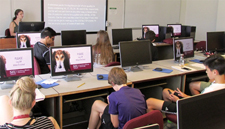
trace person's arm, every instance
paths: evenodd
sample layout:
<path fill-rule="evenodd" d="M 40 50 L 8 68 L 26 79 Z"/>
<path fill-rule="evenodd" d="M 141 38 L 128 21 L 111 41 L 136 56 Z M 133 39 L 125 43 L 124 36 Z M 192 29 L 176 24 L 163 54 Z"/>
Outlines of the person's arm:
<path fill-rule="evenodd" d="M 48 67 L 51 71 L 51 65 L 48 65 Z"/>
<path fill-rule="evenodd" d="M 53 124 L 55 128 L 56 129 L 60 129 L 59 125 L 58 124 L 54 118 L 52 117 L 48 117 L 51 121 Z"/>
<path fill-rule="evenodd" d="M 16 33 L 14 33 L 14 26 L 15 26 L 14 22 L 11 22 L 9 27 L 10 35 L 12 36 L 16 36 Z"/>
<path fill-rule="evenodd" d="M 119 122 L 118 115 L 116 115 L 110 114 L 112 125 L 113 123 L 114 128 L 118 128 L 119 124 Z"/>

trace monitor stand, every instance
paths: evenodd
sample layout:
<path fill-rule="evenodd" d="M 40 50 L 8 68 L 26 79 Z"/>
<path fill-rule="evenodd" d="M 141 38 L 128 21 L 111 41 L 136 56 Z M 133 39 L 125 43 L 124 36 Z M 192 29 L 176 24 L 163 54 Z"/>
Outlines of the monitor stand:
<path fill-rule="evenodd" d="M 0 83 L 0 86 L 2 90 L 5 89 L 10 89 L 15 85 L 16 81 L 14 80 L 12 81 L 5 81 Z"/>
<path fill-rule="evenodd" d="M 128 67 L 130 68 L 126 70 L 128 70 L 134 72 L 144 71 L 137 65 L 135 66 Z"/>
<path fill-rule="evenodd" d="M 65 80 L 66 81 L 68 82 L 73 81 L 80 81 L 82 79 L 77 75 L 66 75 Z"/>

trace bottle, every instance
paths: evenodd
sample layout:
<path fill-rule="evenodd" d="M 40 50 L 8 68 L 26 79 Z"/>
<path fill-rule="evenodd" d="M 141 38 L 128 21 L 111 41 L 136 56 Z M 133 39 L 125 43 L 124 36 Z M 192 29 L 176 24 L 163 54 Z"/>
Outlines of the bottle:
<path fill-rule="evenodd" d="M 184 54 L 180 54 L 179 65 L 182 69 L 184 66 L 184 61 L 185 63 L 184 58 Z"/>

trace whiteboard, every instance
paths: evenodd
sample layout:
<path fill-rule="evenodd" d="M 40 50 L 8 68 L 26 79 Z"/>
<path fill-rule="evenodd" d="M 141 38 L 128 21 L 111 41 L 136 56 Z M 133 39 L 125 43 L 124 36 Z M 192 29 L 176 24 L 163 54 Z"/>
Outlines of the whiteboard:
<path fill-rule="evenodd" d="M 180 19 L 181 0 L 125 0 L 125 14 L 124 22 L 125 28 L 139 28 L 144 24 L 158 24 L 161 26 L 165 26 L 168 24 L 175 23 L 179 23 Z"/>

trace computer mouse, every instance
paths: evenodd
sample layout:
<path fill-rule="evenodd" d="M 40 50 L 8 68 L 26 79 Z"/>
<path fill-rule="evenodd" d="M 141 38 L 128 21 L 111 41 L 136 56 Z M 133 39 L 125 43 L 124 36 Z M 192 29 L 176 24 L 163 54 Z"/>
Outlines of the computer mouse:
<path fill-rule="evenodd" d="M 98 79 L 103 79 L 103 75 L 98 75 Z"/>
<path fill-rule="evenodd" d="M 43 87 L 39 84 L 37 84 L 37 88 L 40 89 Z"/>
<path fill-rule="evenodd" d="M 162 71 L 164 69 L 160 68 L 155 68 L 156 71 Z"/>

